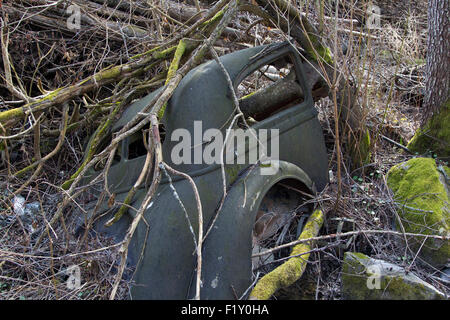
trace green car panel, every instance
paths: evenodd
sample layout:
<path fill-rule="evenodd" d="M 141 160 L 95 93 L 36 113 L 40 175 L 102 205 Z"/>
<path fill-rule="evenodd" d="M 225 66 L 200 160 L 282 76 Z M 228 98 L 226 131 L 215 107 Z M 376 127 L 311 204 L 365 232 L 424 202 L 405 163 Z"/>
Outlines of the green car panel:
<path fill-rule="evenodd" d="M 295 49 L 287 42 L 245 49 L 220 57 L 236 88 L 243 79 L 262 66 L 288 54 L 294 62 L 294 66 L 304 97 L 302 102 L 279 112 L 255 124 L 254 129 L 279 129 L 279 169 L 274 175 L 261 175 L 259 165 L 243 164 L 224 164 L 229 191 L 212 231 L 204 243 L 201 299 L 235 299 L 235 294 L 241 295 L 251 283 L 251 235 L 258 207 L 267 191 L 278 182 L 286 179 L 295 180 L 312 192 L 321 191 L 328 181 L 327 157 L 323 135 L 311 94 L 311 89 L 306 87 L 301 59 Z M 196 261 L 194 240 L 183 210 L 176 198 L 165 175 L 144 215 L 145 223 L 140 223 L 130 243 L 127 264 L 133 268 L 131 294 L 132 299 L 190 299 L 194 296 Z M 211 60 L 190 71 L 182 80 L 169 101 L 162 122 L 165 127 L 166 138 L 163 144 L 163 158 L 170 165 L 178 170 L 189 174 L 194 180 L 201 198 L 205 233 L 214 218 L 223 194 L 221 166 L 217 164 L 174 164 L 171 160 L 171 151 L 177 143 L 168 138 L 175 129 L 185 128 L 194 136 L 194 121 L 202 121 L 203 130 L 220 127 L 224 135 L 234 113 L 232 97 L 223 72 L 215 61 Z M 112 191 L 116 193 L 116 201 L 121 202 L 140 174 L 145 156 L 129 159 L 129 149 L 132 138 L 124 139 L 120 148 L 120 160 L 109 169 L 108 182 Z M 117 222 L 110 227 L 103 226 L 117 208 L 110 208 L 103 202 L 94 214 L 99 215 L 106 213 L 97 220 L 95 230 L 115 237 L 118 242 L 122 239 L 135 214 L 136 210 L 130 210 Z M 185 208 L 195 233 L 198 234 L 197 209 L 192 188 L 186 180 L 174 176 L 171 181 Z M 111 131 L 118 131 L 152 100 L 160 89 L 129 105 Z M 148 185 L 143 185 L 136 194 L 131 205 L 137 209 L 144 198 Z M 83 179 L 88 184 L 99 172 L 91 169 Z M 101 191 L 92 189 L 92 193 L 95 197 Z M 92 212 L 95 201 L 90 204 Z"/>

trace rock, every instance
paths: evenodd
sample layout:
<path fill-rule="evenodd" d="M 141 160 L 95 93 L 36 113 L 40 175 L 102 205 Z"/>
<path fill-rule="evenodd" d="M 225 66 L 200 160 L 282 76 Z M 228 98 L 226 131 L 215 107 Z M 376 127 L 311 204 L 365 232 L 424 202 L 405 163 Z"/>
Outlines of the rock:
<path fill-rule="evenodd" d="M 342 272 L 342 294 L 344 299 L 357 300 L 426 300 L 445 299 L 445 295 L 429 284 L 419 278 L 411 272 L 406 272 L 403 268 L 385 261 L 371 258 L 363 254 L 354 252 L 346 252 L 344 256 L 344 260 Z"/>
<path fill-rule="evenodd" d="M 416 158 L 392 167 L 388 173 L 387 182 L 393 192 L 399 215 L 406 232 L 446 236 L 450 236 L 450 208 L 448 178 L 450 175 L 450 168 L 441 166 L 437 167 L 434 159 L 428 158 Z M 432 265 L 439 268 L 446 264 L 450 257 L 450 245 L 449 240 L 432 239 L 428 239 L 424 244 L 420 251 L 420 256 L 426 261 Z M 422 244 L 424 238 L 412 238 L 408 244 L 414 249 L 418 250 Z"/>

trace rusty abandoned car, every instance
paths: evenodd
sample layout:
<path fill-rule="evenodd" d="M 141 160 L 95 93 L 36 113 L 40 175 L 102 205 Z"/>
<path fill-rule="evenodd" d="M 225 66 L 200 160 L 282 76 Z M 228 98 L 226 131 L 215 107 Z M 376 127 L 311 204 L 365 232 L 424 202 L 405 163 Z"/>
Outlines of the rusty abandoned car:
<path fill-rule="evenodd" d="M 328 181 L 327 157 L 323 134 L 311 94 L 311 88 L 307 87 L 301 59 L 295 48 L 287 42 L 245 49 L 221 56 L 220 60 L 230 77 L 239 100 L 240 108 L 252 130 L 277 129 L 278 135 L 270 135 L 270 139 L 277 138 L 278 157 L 277 170 L 270 174 L 262 174 L 263 162 L 238 161 L 222 164 L 226 175 L 227 194 L 219 213 L 218 207 L 223 195 L 222 165 L 203 161 L 190 163 L 174 161 L 173 150 L 181 141 L 172 138 L 175 130 L 184 129 L 194 137 L 197 123 L 201 122 L 202 130 L 218 129 L 224 138 L 231 123 L 247 132 L 242 120 L 233 121 L 236 111 L 224 71 L 215 60 L 208 61 L 192 70 L 184 77 L 167 104 L 164 116 L 161 120 L 165 133 L 162 149 L 164 161 L 174 168 L 190 175 L 198 188 L 203 210 L 204 231 L 208 230 L 217 213 L 217 219 L 203 245 L 201 299 L 235 299 L 243 294 L 252 283 L 252 252 L 255 241 L 265 238 L 278 231 L 273 226 L 280 218 L 261 217 L 261 211 L 271 211 L 267 197 L 289 197 L 292 190 L 313 194 L 322 190 Z M 186 180 L 174 175 L 170 180 L 163 173 L 161 182 L 144 215 L 147 225 L 141 222 L 135 232 L 129 247 L 127 264 L 132 270 L 131 299 L 192 299 L 195 294 L 195 274 L 196 266 L 195 245 L 186 214 L 197 235 L 197 208 L 192 188 Z M 128 192 L 138 178 L 145 160 L 146 151 L 142 132 L 138 132 L 122 141 L 108 175 L 108 186 L 116 195 L 117 204 L 123 202 Z M 114 214 L 118 207 L 109 207 L 106 201 L 94 209 L 96 201 L 88 203 L 88 209 L 98 217 L 94 230 L 114 237 L 118 242 L 123 238 L 136 212 L 130 209 L 121 219 L 108 228 L 104 225 Z M 112 128 L 104 144 L 142 109 L 162 89 L 158 89 L 130 105 Z M 138 209 L 149 185 L 144 183 L 135 194 L 131 206 Z M 204 148 L 212 141 L 203 141 L 198 145 L 193 142 L 186 159 L 194 159 L 196 148 Z M 99 168 L 93 167 L 84 178 L 86 185 L 100 173 Z M 102 189 L 92 186 L 90 191 L 96 199 Z M 244 143 L 245 154 L 251 153 L 255 145 Z M 233 151 L 236 158 L 239 148 L 242 156 L 242 146 L 236 145 Z M 174 187 L 184 207 L 174 196 Z M 290 192 L 281 193 L 276 191 L 281 187 Z"/>

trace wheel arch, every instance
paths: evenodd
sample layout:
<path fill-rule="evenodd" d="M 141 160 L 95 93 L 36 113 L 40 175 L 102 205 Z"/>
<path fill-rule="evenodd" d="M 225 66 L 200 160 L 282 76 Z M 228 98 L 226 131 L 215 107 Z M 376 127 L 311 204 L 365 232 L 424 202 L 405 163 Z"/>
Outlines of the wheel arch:
<path fill-rule="evenodd" d="M 300 184 L 315 195 L 316 191 L 314 183 L 305 171 L 290 162 L 279 161 L 279 170 L 273 175 L 261 175 L 258 167 L 247 175 L 240 178 L 228 192 L 226 199 L 214 225 L 203 246 L 202 257 L 202 280 L 201 299 L 235 299 L 237 295 L 242 295 L 251 283 L 251 274 L 252 270 L 251 259 L 251 236 L 257 212 L 264 197 L 271 188 L 281 181 L 287 181 Z M 189 297 L 194 295 L 192 285 Z"/>

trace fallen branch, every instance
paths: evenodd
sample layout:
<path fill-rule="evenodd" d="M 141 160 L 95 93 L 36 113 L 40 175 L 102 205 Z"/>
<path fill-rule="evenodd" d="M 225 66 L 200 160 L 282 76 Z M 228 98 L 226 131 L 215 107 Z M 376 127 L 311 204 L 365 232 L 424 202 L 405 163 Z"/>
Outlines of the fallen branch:
<path fill-rule="evenodd" d="M 327 240 L 336 238 L 345 237 L 363 234 L 387 234 L 404 237 L 404 236 L 411 237 L 422 237 L 434 239 L 445 240 L 447 241 L 450 240 L 450 236 L 443 236 L 422 234 L 410 233 L 406 233 L 389 230 L 359 230 L 343 233 L 331 234 L 323 236 L 313 237 L 306 239 L 301 239 L 290 242 L 267 250 L 256 254 L 252 255 L 252 258 L 267 255 L 279 250 L 293 246 L 310 241 Z"/>
<path fill-rule="evenodd" d="M 291 256 L 296 256 L 291 258 L 275 269 L 261 278 L 251 292 L 249 299 L 252 300 L 268 300 L 278 289 L 289 286 L 299 279 L 303 273 L 306 267 L 310 253 L 305 253 L 311 251 L 314 241 L 310 240 L 317 234 L 322 226 L 324 217 L 321 210 L 316 210 L 309 218 L 300 236 L 298 241 L 303 241 L 292 248 Z"/>

